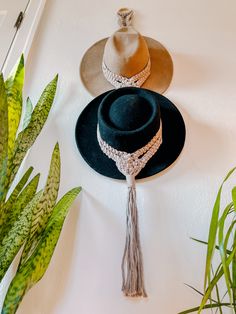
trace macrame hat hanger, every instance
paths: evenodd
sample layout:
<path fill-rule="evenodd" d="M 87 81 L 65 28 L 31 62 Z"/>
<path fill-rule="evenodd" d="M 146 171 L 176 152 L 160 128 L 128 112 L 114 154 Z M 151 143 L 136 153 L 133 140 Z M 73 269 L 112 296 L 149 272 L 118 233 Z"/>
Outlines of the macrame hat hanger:
<path fill-rule="evenodd" d="M 173 63 L 170 55 L 164 46 L 154 39 L 142 35 L 133 27 L 132 22 L 134 14 L 133 10 L 122 8 L 117 12 L 119 29 L 108 38 L 105 38 L 97 42 L 87 50 L 82 59 L 80 67 L 81 80 L 85 87 L 93 96 L 97 96 L 102 93 L 109 90 L 126 86 L 141 87 L 155 91 L 162 94 L 168 87 L 171 81 L 173 73 Z"/>
<path fill-rule="evenodd" d="M 134 297 L 147 297 L 144 283 L 143 262 L 139 232 L 135 183 L 138 178 L 144 178 L 158 173 L 173 164 L 181 152 L 185 141 L 185 125 L 181 114 L 174 104 L 164 96 L 152 91 L 141 88 L 131 87 L 126 87 L 107 92 L 95 98 L 87 105 L 78 118 L 75 131 L 75 135 L 77 146 L 84 160 L 97 172 L 110 178 L 126 180 L 128 192 L 126 215 L 126 240 L 122 263 L 122 290 L 125 296 Z"/>

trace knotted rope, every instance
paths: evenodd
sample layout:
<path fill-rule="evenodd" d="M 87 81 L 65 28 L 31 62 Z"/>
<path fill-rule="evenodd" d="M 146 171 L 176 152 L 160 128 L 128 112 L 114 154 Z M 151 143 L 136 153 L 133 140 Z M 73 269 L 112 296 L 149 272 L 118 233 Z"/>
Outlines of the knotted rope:
<path fill-rule="evenodd" d="M 119 9 L 117 13 L 118 19 L 118 23 L 120 26 L 121 27 L 126 27 L 130 25 L 131 25 L 132 21 L 133 14 L 133 10 L 126 8 L 123 8 Z"/>
<path fill-rule="evenodd" d="M 126 215 L 126 242 L 122 262 L 122 280 L 123 278 L 122 290 L 125 296 L 134 297 L 147 297 L 144 284 L 143 268 L 143 264 L 138 223 L 138 215 L 136 197 L 135 178 L 144 167 L 149 160 L 158 150 L 162 142 L 162 126 L 161 123 L 158 131 L 148 144 L 133 153 L 129 153 L 115 149 L 108 144 L 102 139 L 99 131 L 99 127 L 97 127 L 97 138 L 101 149 L 106 155 L 110 159 L 114 160 L 118 169 L 126 178 L 128 189 L 128 197 Z"/>

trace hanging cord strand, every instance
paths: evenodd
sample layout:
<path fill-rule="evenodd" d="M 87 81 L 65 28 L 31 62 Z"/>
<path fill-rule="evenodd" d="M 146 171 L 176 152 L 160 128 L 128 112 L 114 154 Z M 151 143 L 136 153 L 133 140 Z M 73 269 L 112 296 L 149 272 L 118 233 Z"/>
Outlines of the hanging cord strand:
<path fill-rule="evenodd" d="M 141 248 L 139 231 L 138 214 L 136 198 L 136 191 L 135 184 L 131 185 L 133 186 L 128 186 L 128 195 L 126 215 L 126 240 L 124 252 L 122 262 L 122 279 L 123 281 L 122 286 L 122 290 L 125 296 L 132 297 L 147 297 L 144 284 L 143 263 L 142 251 Z"/>

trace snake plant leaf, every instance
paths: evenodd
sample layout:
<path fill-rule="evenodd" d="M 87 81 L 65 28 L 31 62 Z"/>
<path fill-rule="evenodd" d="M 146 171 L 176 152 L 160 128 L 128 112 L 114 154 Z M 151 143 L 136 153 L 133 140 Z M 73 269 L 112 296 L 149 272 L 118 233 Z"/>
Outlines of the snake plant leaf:
<path fill-rule="evenodd" d="M 2 313 L 5 314 L 11 314 L 15 313 L 23 297 L 28 290 L 36 283 L 41 279 L 45 272 L 49 264 L 59 237 L 65 218 L 72 203 L 81 190 L 82 189 L 78 187 L 73 189 L 64 195 L 54 208 L 51 216 L 49 219 L 48 223 L 41 236 L 37 246 L 32 254 L 27 261 L 18 268 L 17 272 L 10 285 L 4 302 Z"/>
<path fill-rule="evenodd" d="M 43 92 L 32 113 L 30 121 L 28 125 L 24 130 L 20 132 L 15 143 L 14 150 L 14 157 L 11 166 L 10 171 L 10 175 L 9 184 L 11 184 L 14 179 L 17 172 L 29 148 L 32 146 L 43 127 L 46 121 L 52 105 L 55 96 L 58 78 L 58 74 L 46 87 Z"/>
<path fill-rule="evenodd" d="M 42 192 L 38 192 L 22 211 L 10 230 L 4 238 L 1 244 L 0 249 L 0 282 L 11 263 L 17 253 L 25 241 L 27 236 L 29 232 L 31 221 L 33 209 L 39 200 L 41 196 Z"/>
<path fill-rule="evenodd" d="M 13 153 L 14 146 L 16 135 L 21 117 L 22 107 L 22 92 L 24 81 L 24 58 L 22 54 L 18 63 L 13 70 L 10 75 L 5 84 L 6 86 L 7 97 L 8 107 L 8 126 L 9 130 L 8 141 L 8 159 L 11 160 Z"/>
<path fill-rule="evenodd" d="M 207 253 L 205 271 L 204 286 L 204 290 L 206 289 L 207 283 L 209 284 L 211 280 L 211 264 L 213 255 L 215 250 L 216 236 L 217 236 L 218 222 L 220 208 L 221 194 L 223 186 L 223 184 L 227 181 L 231 174 L 235 171 L 236 167 L 232 168 L 234 169 L 231 169 L 223 181 L 218 192 L 215 203 L 213 208 L 211 221 L 209 231 L 208 240 Z"/>
<path fill-rule="evenodd" d="M 31 119 L 31 117 L 33 110 L 33 106 L 31 101 L 29 97 L 28 97 L 26 101 L 25 113 L 24 116 L 23 125 L 23 129 L 25 129 L 28 125 Z"/>
<path fill-rule="evenodd" d="M 52 212 L 54 206 L 55 206 L 58 194 L 60 179 L 60 152 L 58 142 L 54 148 L 51 161 L 50 168 L 45 188 L 42 196 L 40 200 L 35 208 L 33 213 L 32 222 L 29 235 L 21 257 L 21 263 L 23 263 L 31 253 L 34 249 L 37 244 L 39 235 L 45 227 Z"/>
<path fill-rule="evenodd" d="M 30 201 L 32 200 L 36 193 L 38 185 L 39 179 L 40 174 L 37 174 L 26 186 L 12 205 L 11 207 L 5 208 L 4 206 L 3 217 L 3 222 L 1 227 L 0 238 L 0 244 L 5 235 L 7 234 L 14 224 L 19 218 L 21 212 Z"/>
<path fill-rule="evenodd" d="M 4 209 L 7 211 L 15 202 L 18 196 L 24 187 L 33 171 L 33 167 L 29 167 L 27 171 L 24 174 L 16 186 L 13 191 L 4 205 Z M 1 227 L 1 223 L 0 221 L 0 225 Z"/>
<path fill-rule="evenodd" d="M 232 299 L 231 287 L 232 285 L 231 277 L 229 268 L 229 264 L 227 267 L 226 262 L 227 256 L 226 249 L 224 241 L 224 231 L 225 221 L 231 208 L 232 208 L 232 203 L 228 204 L 225 209 L 222 215 L 219 220 L 218 242 L 219 246 L 219 250 L 222 264 L 224 272 L 226 286 L 227 286 L 228 293 L 230 300 L 231 304 L 233 302 Z"/>
<path fill-rule="evenodd" d="M 0 205 L 3 198 L 5 194 L 5 185 L 7 169 L 8 145 L 8 116 L 7 99 L 5 87 L 5 85 L 2 74 L 0 74 Z M 0 211 L 0 215 L 1 217 L 1 213 Z"/>

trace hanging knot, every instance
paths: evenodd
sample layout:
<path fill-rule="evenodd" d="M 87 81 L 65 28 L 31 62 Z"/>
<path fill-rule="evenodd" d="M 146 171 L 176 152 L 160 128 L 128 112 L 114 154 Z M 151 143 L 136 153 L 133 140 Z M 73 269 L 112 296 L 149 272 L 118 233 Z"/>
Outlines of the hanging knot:
<path fill-rule="evenodd" d="M 131 175 L 126 175 L 126 180 L 128 187 L 133 188 L 135 188 L 135 176 Z"/>
<path fill-rule="evenodd" d="M 117 13 L 118 17 L 118 23 L 120 27 L 126 27 L 131 25 L 132 23 L 133 10 L 126 8 L 122 8 L 120 9 L 119 9 Z"/>
<path fill-rule="evenodd" d="M 116 165 L 120 172 L 126 176 L 130 175 L 135 177 L 141 170 L 144 166 L 143 160 L 141 159 L 140 159 L 133 154 L 126 153 L 119 157 L 116 161 Z"/>

